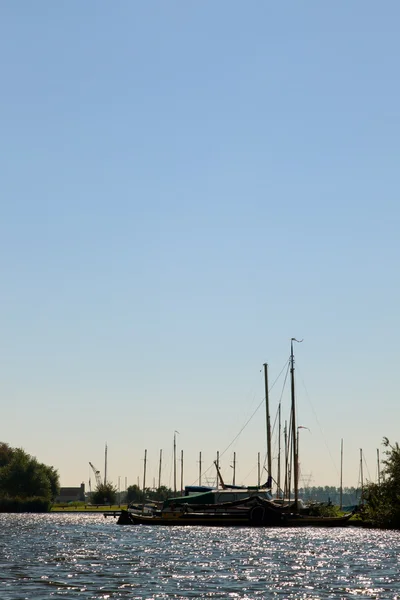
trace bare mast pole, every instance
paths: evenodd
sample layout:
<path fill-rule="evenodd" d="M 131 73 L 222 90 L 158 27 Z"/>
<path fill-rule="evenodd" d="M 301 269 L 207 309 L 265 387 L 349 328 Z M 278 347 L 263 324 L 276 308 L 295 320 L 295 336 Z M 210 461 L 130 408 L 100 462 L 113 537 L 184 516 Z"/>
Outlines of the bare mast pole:
<path fill-rule="evenodd" d="M 377 461 L 378 477 L 377 476 L 378 481 L 378 485 L 379 487 L 381 482 L 380 479 L 380 458 L 379 449 L 377 449 Z"/>
<path fill-rule="evenodd" d="M 236 452 L 234 452 L 233 457 L 233 486 L 235 486 L 236 467 Z"/>
<path fill-rule="evenodd" d="M 265 391 L 266 413 L 266 420 L 267 442 L 267 462 L 268 478 L 267 487 L 270 483 L 272 488 L 272 465 L 271 442 L 271 428 L 270 419 L 269 404 L 268 381 L 268 364 L 264 363 L 264 369 Z"/>
<path fill-rule="evenodd" d="M 284 433 L 284 437 L 285 457 L 285 474 L 284 493 L 284 497 L 285 499 L 288 495 L 288 491 L 289 486 L 288 481 L 288 441 L 287 426 L 287 422 L 285 419 Z"/>
<path fill-rule="evenodd" d="M 297 470 L 298 486 L 299 484 L 300 476 L 300 472 L 299 453 L 299 427 L 297 427 L 297 441 L 296 450 L 297 466 Z"/>
<path fill-rule="evenodd" d="M 181 496 L 183 496 L 183 481 L 184 465 L 183 452 L 183 448 L 181 451 Z"/>
<path fill-rule="evenodd" d="M 177 490 L 176 481 L 176 433 L 178 432 L 174 431 L 173 450 L 173 455 L 174 479 L 174 494 L 176 495 Z"/>
<path fill-rule="evenodd" d="M 144 459 L 144 463 L 143 482 L 143 492 L 142 509 L 142 513 L 144 513 L 145 499 L 145 492 L 146 478 L 146 474 L 147 454 L 147 449 L 145 449 Z"/>
<path fill-rule="evenodd" d="M 340 508 L 342 511 L 342 507 L 343 503 L 342 504 L 343 496 L 343 439 L 341 439 L 341 462 L 340 481 Z"/>
<path fill-rule="evenodd" d="M 202 468 L 202 454 L 200 450 L 199 455 L 199 486 L 201 486 L 201 482 Z"/>
<path fill-rule="evenodd" d="M 295 499 L 294 497 L 295 510 L 297 513 L 298 507 L 298 459 L 297 440 L 296 417 L 295 397 L 294 364 L 293 341 L 299 342 L 295 338 L 291 338 L 291 351 L 290 362 L 291 384 L 291 407 L 292 429 L 293 462 L 294 480 L 294 491 Z"/>
<path fill-rule="evenodd" d="M 362 449 L 360 449 L 360 471 L 361 489 L 361 500 L 363 500 L 363 458 Z"/>
<path fill-rule="evenodd" d="M 107 450 L 108 452 L 107 445 L 107 441 L 105 444 L 105 463 L 104 480 L 104 485 L 108 484 L 107 483 Z"/>
<path fill-rule="evenodd" d="M 279 403 L 278 410 L 278 454 L 277 477 L 277 498 L 279 497 L 281 485 L 281 403 Z"/>
<path fill-rule="evenodd" d="M 159 490 L 161 487 L 161 479 L 162 461 L 162 449 L 160 449 L 159 467 L 158 487 Z"/>

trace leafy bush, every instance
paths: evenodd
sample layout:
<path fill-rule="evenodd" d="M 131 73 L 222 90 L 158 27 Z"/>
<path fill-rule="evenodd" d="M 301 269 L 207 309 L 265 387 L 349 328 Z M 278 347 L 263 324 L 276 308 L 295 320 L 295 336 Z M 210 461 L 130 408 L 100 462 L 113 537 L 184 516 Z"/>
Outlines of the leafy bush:
<path fill-rule="evenodd" d="M 173 496 L 172 490 L 164 486 L 162 486 L 156 490 L 151 490 L 150 488 L 146 488 L 144 496 L 146 500 L 155 501 L 163 501 Z M 143 491 L 136 485 L 130 485 L 127 490 L 127 499 L 126 497 L 128 503 L 135 502 L 143 502 Z"/>
<path fill-rule="evenodd" d="M 7 505 L 13 510 L 19 511 L 22 503 L 27 510 L 43 511 L 45 506 L 49 507 L 51 503 L 59 493 L 59 478 L 57 470 L 52 467 L 43 464 L 20 448 L 12 448 L 7 444 L 0 441 L 0 510 L 4 511 Z"/>
<path fill-rule="evenodd" d="M 386 458 L 383 462 L 384 468 L 381 474 L 381 484 L 369 483 L 365 486 L 363 496 L 364 503 L 360 513 L 362 519 L 374 526 L 386 528 L 400 529 L 400 448 L 397 442 L 392 446 L 388 439 L 384 438 L 383 442 Z"/>
<path fill-rule="evenodd" d="M 116 503 L 117 495 L 117 489 L 111 482 L 104 483 L 98 484 L 95 490 L 92 494 L 91 499 L 91 504 L 107 504 L 111 505 Z"/>
<path fill-rule="evenodd" d="M 309 514 L 313 516 L 335 517 L 340 516 L 341 512 L 338 506 L 334 505 L 330 503 L 316 503 L 310 505 L 309 510 Z"/>
<path fill-rule="evenodd" d="M 32 497 L 28 498 L 14 497 L 3 496 L 0 500 L 0 512 L 15 513 L 25 512 L 32 513 L 38 513 L 49 512 L 52 503 L 47 499 L 42 497 Z"/>

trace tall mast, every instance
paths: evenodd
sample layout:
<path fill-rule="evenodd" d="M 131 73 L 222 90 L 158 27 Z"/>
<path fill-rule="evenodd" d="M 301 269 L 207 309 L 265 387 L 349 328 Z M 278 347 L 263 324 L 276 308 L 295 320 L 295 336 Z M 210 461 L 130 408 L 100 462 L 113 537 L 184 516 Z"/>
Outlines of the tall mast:
<path fill-rule="evenodd" d="M 220 482 L 221 486 L 222 489 L 226 489 L 226 486 L 222 477 L 219 467 L 218 461 L 216 460 L 215 459 L 214 463 L 216 467 L 217 475 L 217 480 Z"/>
<path fill-rule="evenodd" d="M 260 452 L 258 452 L 258 488 L 260 488 L 261 482 L 261 471 L 260 456 Z"/>
<path fill-rule="evenodd" d="M 147 454 L 147 449 L 145 449 L 144 459 L 144 463 L 143 482 L 143 494 L 142 509 L 142 513 L 144 513 L 145 499 L 145 492 L 146 478 L 146 474 Z"/>
<path fill-rule="evenodd" d="M 217 484 L 216 486 L 218 490 L 219 488 L 219 451 L 217 451 L 217 458 L 215 462 L 217 470 L 217 475 L 218 473 L 217 480 Z"/>
<path fill-rule="evenodd" d="M 268 481 L 267 486 L 270 481 L 272 486 L 272 466 L 271 443 L 271 431 L 270 418 L 269 405 L 268 382 L 268 367 L 267 363 L 264 363 L 265 394 L 266 408 L 266 420 L 267 442 L 267 461 L 268 477 Z"/>
<path fill-rule="evenodd" d="M 201 486 L 201 482 L 202 466 L 202 454 L 200 450 L 199 455 L 199 486 Z"/>
<path fill-rule="evenodd" d="M 291 407 L 292 429 L 293 462 L 294 482 L 294 506 L 296 513 L 298 509 L 298 462 L 297 439 L 296 418 L 295 395 L 294 367 L 293 341 L 299 341 L 292 337 L 291 342 L 290 370 L 291 376 Z"/>
<path fill-rule="evenodd" d="M 379 487 L 381 482 L 380 479 L 380 460 L 379 449 L 377 449 L 377 462 L 378 478 L 377 476 L 378 481 L 378 485 Z"/>
<path fill-rule="evenodd" d="M 342 509 L 343 488 L 343 439 L 341 439 L 341 461 L 340 480 L 340 509 Z"/>
<path fill-rule="evenodd" d="M 285 474 L 284 493 L 284 497 L 285 499 L 288 495 L 289 488 L 288 479 L 288 459 L 289 461 L 288 452 L 288 439 L 287 422 L 285 419 L 284 433 L 284 437 L 285 459 Z"/>
<path fill-rule="evenodd" d="M 297 435 L 296 450 L 297 468 L 297 476 L 298 488 L 299 486 L 300 472 L 299 453 L 299 427 L 297 427 Z"/>
<path fill-rule="evenodd" d="M 278 455 L 277 476 L 277 497 L 279 497 L 281 485 L 281 403 L 279 403 L 278 410 Z"/>
<path fill-rule="evenodd" d="M 174 431 L 173 450 L 173 458 L 174 478 L 174 494 L 176 495 L 177 490 L 176 477 L 176 435 L 177 431 Z"/>
<path fill-rule="evenodd" d="M 236 452 L 234 452 L 233 455 L 233 486 L 235 486 L 235 482 L 236 468 Z"/>
<path fill-rule="evenodd" d="M 107 442 L 105 445 L 105 463 L 104 480 L 104 485 L 108 484 L 107 483 Z"/>
<path fill-rule="evenodd" d="M 158 487 L 159 490 L 161 487 L 161 479 L 162 461 L 162 449 L 160 449 L 159 467 Z"/>
<path fill-rule="evenodd" d="M 181 449 L 181 497 L 183 494 L 183 480 L 184 466 L 183 449 Z"/>
<path fill-rule="evenodd" d="M 363 458 L 362 449 L 360 449 L 360 471 L 361 489 L 361 501 L 363 498 Z"/>

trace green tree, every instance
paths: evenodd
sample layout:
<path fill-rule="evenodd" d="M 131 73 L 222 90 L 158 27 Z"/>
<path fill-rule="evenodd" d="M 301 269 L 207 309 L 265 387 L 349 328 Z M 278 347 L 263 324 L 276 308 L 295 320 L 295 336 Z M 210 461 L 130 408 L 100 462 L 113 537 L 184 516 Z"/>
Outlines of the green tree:
<path fill-rule="evenodd" d="M 162 486 L 156 490 L 151 490 L 150 488 L 146 488 L 145 493 L 145 499 L 152 501 L 163 501 L 168 498 L 172 497 L 172 490 L 166 486 Z M 130 485 L 127 490 L 127 503 L 138 503 L 143 502 L 143 491 L 136 485 Z"/>
<path fill-rule="evenodd" d="M 92 504 L 115 504 L 117 500 L 117 488 L 110 482 L 98 484 L 95 490 L 92 494 L 91 501 Z"/>
<path fill-rule="evenodd" d="M 20 448 L 12 448 L 7 444 L 2 442 L 0 445 L 0 499 L 10 499 L 17 498 L 23 501 L 34 498 L 38 498 L 48 502 L 54 501 L 59 489 L 59 477 L 56 469 L 43 464 Z"/>
<path fill-rule="evenodd" d="M 143 493 L 137 485 L 132 485 L 127 488 L 127 501 L 128 503 L 135 502 L 142 502 L 143 500 Z"/>
<path fill-rule="evenodd" d="M 161 486 L 154 492 L 156 500 L 163 501 L 173 496 L 173 493 L 171 489 L 165 486 Z"/>
<path fill-rule="evenodd" d="M 363 496 L 364 504 L 361 513 L 362 518 L 370 522 L 376 526 L 396 529 L 400 529 L 400 448 L 397 442 L 393 445 L 389 442 L 388 438 L 384 438 L 383 443 L 385 450 L 386 459 L 382 462 L 383 466 L 380 484 L 373 483 L 369 483 L 365 486 Z"/>
<path fill-rule="evenodd" d="M 6 465 L 11 461 L 13 453 L 13 449 L 6 443 L 2 442 L 0 442 L 0 468 Z"/>
<path fill-rule="evenodd" d="M 41 466 L 47 476 L 50 483 L 51 497 L 53 503 L 60 492 L 59 478 L 58 471 L 52 466 L 47 466 L 43 464 Z"/>

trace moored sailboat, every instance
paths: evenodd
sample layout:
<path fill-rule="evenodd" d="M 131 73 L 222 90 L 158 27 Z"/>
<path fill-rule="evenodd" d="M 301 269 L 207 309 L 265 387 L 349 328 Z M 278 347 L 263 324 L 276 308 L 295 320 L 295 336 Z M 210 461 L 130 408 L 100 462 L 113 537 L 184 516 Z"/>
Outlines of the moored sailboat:
<path fill-rule="evenodd" d="M 239 490 L 234 488 L 222 490 L 207 491 L 193 496 L 174 498 L 165 501 L 161 509 L 146 515 L 135 512 L 122 510 L 117 524 L 177 526 L 181 525 L 265 527 L 271 526 L 288 527 L 310 526 L 315 527 L 342 527 L 347 525 L 353 513 L 348 513 L 341 516 L 317 516 L 311 515 L 300 509 L 301 502 L 298 497 L 299 469 L 298 443 L 296 423 L 295 388 L 294 373 L 295 369 L 293 343 L 299 341 L 292 337 L 291 342 L 290 369 L 291 389 L 291 440 L 293 463 L 294 495 L 294 502 L 282 503 L 273 500 L 269 490 L 257 488 L 246 488 Z M 266 379 L 267 426 L 268 463 L 268 483 L 272 481 L 271 470 L 271 449 L 269 419 L 267 373 L 264 364 Z M 217 474 L 220 476 L 217 464 Z"/>

